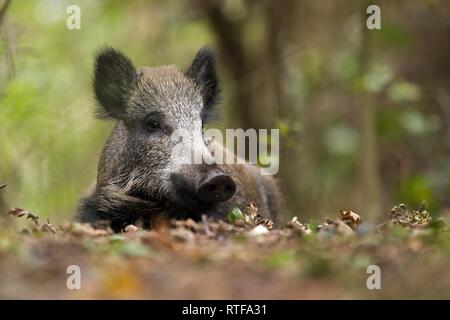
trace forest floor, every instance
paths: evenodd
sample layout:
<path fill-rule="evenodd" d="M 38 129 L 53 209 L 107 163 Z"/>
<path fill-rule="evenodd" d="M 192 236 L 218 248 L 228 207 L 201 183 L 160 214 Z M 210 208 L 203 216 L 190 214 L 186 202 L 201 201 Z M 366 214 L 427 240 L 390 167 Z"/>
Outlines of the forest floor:
<path fill-rule="evenodd" d="M 450 299 L 450 233 L 447 220 L 432 217 L 426 210 L 410 211 L 404 205 L 397 206 L 387 213 L 385 223 L 372 227 L 361 222 L 361 217 L 350 211 L 337 212 L 336 216 L 321 223 L 302 224 L 295 217 L 285 225 L 273 228 L 271 221 L 262 219 L 254 206 L 250 204 L 244 213 L 238 210 L 229 215 L 228 222 L 209 221 L 205 217 L 200 223 L 191 220 L 162 222 L 151 232 L 130 225 L 121 233 L 115 234 L 107 230 L 94 229 L 87 225 L 72 223 L 55 226 L 22 209 L 12 209 L 3 221 L 0 231 L 0 298 L 65 299 L 117 298 L 174 299 L 274 299 L 431 298 Z M 73 276 L 80 270 L 80 289 L 68 289 L 78 284 Z M 79 267 L 71 270 L 71 264 Z"/>

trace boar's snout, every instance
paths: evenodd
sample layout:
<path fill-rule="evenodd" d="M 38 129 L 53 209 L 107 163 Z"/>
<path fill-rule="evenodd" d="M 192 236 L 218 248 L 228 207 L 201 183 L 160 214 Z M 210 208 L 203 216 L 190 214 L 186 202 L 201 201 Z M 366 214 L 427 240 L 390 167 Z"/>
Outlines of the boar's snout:
<path fill-rule="evenodd" d="M 175 192 L 174 201 L 174 207 L 180 206 L 180 208 L 190 212 L 194 212 L 211 209 L 215 204 L 229 200 L 235 194 L 237 187 L 235 182 L 232 177 L 218 168 L 214 165 L 197 165 L 193 166 L 187 166 L 182 170 L 169 176 Z"/>
<path fill-rule="evenodd" d="M 232 178 L 229 175 L 221 173 L 216 173 L 208 177 L 201 183 L 197 189 L 197 195 L 199 199 L 207 203 L 217 203 L 226 201 L 230 199 L 234 194 L 236 190 L 236 185 Z"/>

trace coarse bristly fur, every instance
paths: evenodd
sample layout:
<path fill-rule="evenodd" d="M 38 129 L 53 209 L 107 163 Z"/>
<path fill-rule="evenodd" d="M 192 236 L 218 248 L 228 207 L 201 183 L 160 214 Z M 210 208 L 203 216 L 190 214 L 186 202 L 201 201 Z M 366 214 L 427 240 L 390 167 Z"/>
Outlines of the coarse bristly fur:
<path fill-rule="evenodd" d="M 280 194 L 274 177 L 259 174 L 261 170 L 253 165 L 241 164 L 202 164 L 180 165 L 174 162 L 171 156 L 174 146 L 171 134 L 178 129 L 183 129 L 195 138 L 191 148 L 201 153 L 204 159 L 215 160 L 210 147 L 214 145 L 215 152 L 227 152 L 223 146 L 210 141 L 203 129 L 218 103 L 219 85 L 214 54 L 209 48 L 200 49 L 189 67 L 182 73 L 173 66 L 147 67 L 136 68 L 128 57 L 113 48 L 105 48 L 98 53 L 95 60 L 93 86 L 99 109 L 97 113 L 100 117 L 115 120 L 115 125 L 104 147 L 99 161 L 96 185 L 80 201 L 78 216 L 79 221 L 95 224 L 104 221 L 109 222 L 114 231 L 119 231 L 127 225 L 142 219 L 145 227 L 151 227 L 152 217 L 187 218 L 199 219 L 203 213 L 214 218 L 224 218 L 233 208 L 238 207 L 244 210 L 250 200 L 255 202 L 263 215 L 277 222 L 280 211 Z M 200 186 L 212 176 L 220 176 L 220 181 L 226 181 L 229 195 L 220 201 L 204 201 L 205 195 L 199 194 Z"/>

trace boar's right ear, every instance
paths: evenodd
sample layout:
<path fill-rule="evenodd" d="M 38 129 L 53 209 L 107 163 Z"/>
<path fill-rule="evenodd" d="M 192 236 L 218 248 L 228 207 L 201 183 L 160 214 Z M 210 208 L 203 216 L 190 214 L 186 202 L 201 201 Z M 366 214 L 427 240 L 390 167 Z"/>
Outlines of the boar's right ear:
<path fill-rule="evenodd" d="M 114 118 L 119 119 L 123 117 L 126 107 L 126 100 L 133 87 L 136 77 L 136 70 L 130 59 L 123 54 L 111 48 L 107 48 L 100 51 L 96 57 L 94 71 L 94 89 L 95 95 L 100 107 L 97 113 L 100 118 Z"/>
<path fill-rule="evenodd" d="M 203 96 L 203 102 L 204 108 L 202 117 L 206 120 L 211 117 L 211 114 L 219 99 L 219 82 L 216 67 L 216 60 L 214 52 L 211 49 L 204 47 L 199 50 L 191 64 L 185 72 L 186 76 L 191 79 L 200 90 Z"/>

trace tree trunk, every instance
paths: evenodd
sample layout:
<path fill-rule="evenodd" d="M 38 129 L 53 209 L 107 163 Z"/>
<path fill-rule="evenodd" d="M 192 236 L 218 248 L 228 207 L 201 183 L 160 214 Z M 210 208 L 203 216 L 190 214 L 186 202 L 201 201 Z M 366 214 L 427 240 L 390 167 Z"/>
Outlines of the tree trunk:
<path fill-rule="evenodd" d="M 361 207 L 364 211 L 364 216 L 370 219 L 376 219 L 380 217 L 381 213 L 381 202 L 380 181 L 378 163 L 377 134 L 376 131 L 376 111 L 371 94 L 364 88 L 360 94 L 358 99 L 359 105 L 360 139 L 360 164 L 359 162 L 361 192 L 360 199 L 361 203 Z M 366 26 L 366 16 L 365 11 L 368 5 L 365 1 L 362 8 L 361 35 L 361 39 L 359 57 L 359 71 L 358 78 L 361 82 L 367 73 L 371 62 L 372 45 L 373 39 L 372 35 L 373 31 L 368 30 Z"/>

